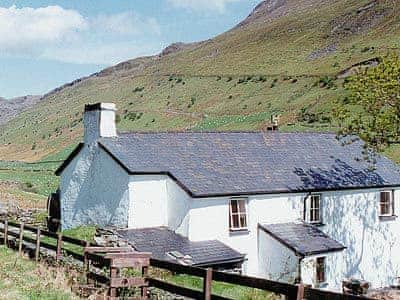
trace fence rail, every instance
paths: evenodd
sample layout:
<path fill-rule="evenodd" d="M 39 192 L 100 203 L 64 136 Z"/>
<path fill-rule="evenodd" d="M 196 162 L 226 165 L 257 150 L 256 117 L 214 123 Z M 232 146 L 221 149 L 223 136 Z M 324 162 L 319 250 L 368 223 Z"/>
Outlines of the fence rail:
<path fill-rule="evenodd" d="M 151 267 L 170 271 L 175 274 L 184 274 L 202 278 L 203 286 L 201 290 L 197 290 L 176 285 L 148 275 L 147 271 L 142 273 L 143 277 L 123 281 L 112 277 L 112 271 L 110 276 L 88 271 L 86 273 L 88 279 L 101 284 L 125 285 L 126 287 L 143 284 L 175 294 L 195 299 L 216 300 L 231 300 L 231 299 L 212 294 L 212 282 L 219 282 L 262 290 L 286 296 L 287 300 L 299 300 L 303 299 L 312 300 L 366 300 L 370 298 L 360 296 L 348 295 L 296 285 L 241 275 L 222 272 L 215 270 L 183 265 L 151 258 L 150 263 Z M 126 249 L 122 248 L 115 250 L 116 248 L 98 247 L 86 241 L 70 237 L 13 221 L 2 219 L 0 223 L 4 225 L 0 228 L 5 246 L 9 244 L 12 238 L 15 246 L 21 254 L 24 246 L 24 242 L 30 244 L 28 248 L 34 251 L 36 262 L 40 259 L 40 249 L 52 250 L 57 261 L 61 259 L 64 254 L 70 256 L 86 265 L 89 261 L 100 269 L 117 267 L 111 265 L 112 260 L 106 255 L 100 255 L 99 252 L 123 259 Z M 82 250 L 77 252 L 64 243 L 72 245 Z M 143 259 L 137 252 L 136 257 L 139 265 Z M 94 252 L 86 252 L 90 249 Z"/>

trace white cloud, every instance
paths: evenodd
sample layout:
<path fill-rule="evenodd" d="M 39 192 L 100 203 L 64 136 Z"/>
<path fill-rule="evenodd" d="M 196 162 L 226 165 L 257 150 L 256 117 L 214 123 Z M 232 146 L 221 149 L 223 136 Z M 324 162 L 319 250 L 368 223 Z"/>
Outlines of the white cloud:
<path fill-rule="evenodd" d="M 231 3 L 241 1 L 239 0 L 167 0 L 169 3 L 178 8 L 182 8 L 197 11 L 212 11 L 220 13 L 222 13 L 226 11 L 226 6 Z"/>
<path fill-rule="evenodd" d="M 149 32 L 156 34 L 160 34 L 161 30 L 159 25 L 156 19 L 152 18 L 144 18 L 139 15 L 132 12 L 124 12 L 119 14 L 111 15 L 100 15 L 94 18 L 91 22 L 91 26 L 95 29 L 108 33 L 113 33 L 121 35 L 137 35 L 142 33 L 145 28 Z"/>
<path fill-rule="evenodd" d="M 145 17 L 130 11 L 109 15 L 102 15 L 86 18 L 77 11 L 65 9 L 59 6 L 52 6 L 37 8 L 10 6 L 9 8 L 0 7 L 0 55 L 51 59 L 65 62 L 84 63 L 109 64 L 128 59 L 154 51 L 156 47 L 148 43 L 149 37 L 161 35 L 161 30 L 156 19 Z"/>
<path fill-rule="evenodd" d="M 45 50 L 41 57 L 47 59 L 61 61 L 69 63 L 86 64 L 96 64 L 113 65 L 123 61 L 137 57 L 150 55 L 158 53 L 162 47 L 159 45 L 150 43 L 148 44 L 134 44 L 127 42 L 116 42 L 112 44 L 103 43 L 105 44 L 90 43 L 86 43 L 77 47 L 74 45 L 70 47 L 58 48 L 50 48 Z"/>
<path fill-rule="evenodd" d="M 4 8 L 0 7 L 0 51 L 4 53 L 27 53 L 39 51 L 42 46 L 50 43 L 54 43 L 70 39 L 79 32 L 86 29 L 88 25 L 85 19 L 76 11 L 64 9 L 58 6 L 51 6 L 35 9 L 27 7 L 19 8 L 12 6 L 9 8 Z"/>

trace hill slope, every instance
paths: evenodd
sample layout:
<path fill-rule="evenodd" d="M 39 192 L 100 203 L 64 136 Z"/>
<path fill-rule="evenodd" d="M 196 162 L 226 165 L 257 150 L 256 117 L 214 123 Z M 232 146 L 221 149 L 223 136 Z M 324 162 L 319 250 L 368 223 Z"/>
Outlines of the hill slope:
<path fill-rule="evenodd" d="M 82 131 L 82 112 L 84 104 L 104 101 L 117 103 L 121 120 L 118 125 L 120 130 L 208 130 L 261 129 L 272 113 L 282 114 L 283 130 L 329 130 L 333 124 L 330 115 L 333 100 L 343 95 L 341 80 L 335 76 L 355 64 L 372 59 L 392 48 L 397 48 L 400 41 L 400 5 L 398 1 L 380 0 L 268 0 L 260 3 L 248 18 L 229 31 L 210 40 L 191 44 L 173 44 L 157 56 L 130 60 L 59 88 L 43 97 L 41 103 L 26 111 L 0 128 L 0 157 L 7 159 L 37 160 L 59 151 L 81 139 Z"/>
<path fill-rule="evenodd" d="M 16 117 L 19 113 L 32 107 L 36 104 L 40 102 L 42 96 L 30 95 L 19 97 L 13 98 L 8 100 L 0 97 L 0 126 L 5 124 L 12 119 Z"/>

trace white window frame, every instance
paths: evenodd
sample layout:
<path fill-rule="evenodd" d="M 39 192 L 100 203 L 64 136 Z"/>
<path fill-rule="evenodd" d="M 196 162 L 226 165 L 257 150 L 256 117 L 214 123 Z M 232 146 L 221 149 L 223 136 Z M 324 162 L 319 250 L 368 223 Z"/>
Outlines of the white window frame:
<path fill-rule="evenodd" d="M 392 190 L 384 190 L 379 192 L 379 216 L 382 217 L 390 217 L 394 215 L 394 191 Z M 382 213 L 382 204 L 383 206 L 382 198 L 382 194 L 385 194 L 389 194 L 389 207 L 388 211 L 390 212 L 386 213 L 388 214 Z"/>
<path fill-rule="evenodd" d="M 248 230 L 248 225 L 249 227 L 248 220 L 248 198 L 242 197 L 240 197 L 235 198 L 231 198 L 229 201 L 229 230 L 232 231 L 244 231 Z M 237 212 L 232 212 L 232 202 L 234 201 L 244 201 L 244 212 L 241 212 L 239 208 L 240 207 L 239 202 L 237 202 Z M 234 215 L 238 217 L 238 222 L 239 226 L 234 228 L 233 223 L 234 225 L 233 219 Z M 241 216 L 243 216 L 244 214 L 245 220 L 245 225 L 244 227 L 242 223 L 241 225 Z"/>
<path fill-rule="evenodd" d="M 323 222 L 322 207 L 322 202 L 323 204 L 322 198 L 322 194 L 320 193 L 314 193 L 316 194 L 311 194 L 307 196 L 305 203 L 305 216 L 304 221 L 311 224 L 320 224 Z M 313 199 L 318 196 L 318 207 L 316 207 L 312 204 L 314 204 Z M 314 211 L 318 211 L 318 219 L 313 219 L 313 217 L 315 217 Z"/>

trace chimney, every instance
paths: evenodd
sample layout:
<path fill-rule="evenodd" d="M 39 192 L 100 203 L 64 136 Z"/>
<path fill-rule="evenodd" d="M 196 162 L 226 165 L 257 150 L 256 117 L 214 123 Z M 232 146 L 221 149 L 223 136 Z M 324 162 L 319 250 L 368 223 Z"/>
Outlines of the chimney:
<path fill-rule="evenodd" d="M 85 144 L 90 144 L 94 142 L 98 139 L 102 137 L 117 137 L 115 117 L 116 111 L 116 107 L 114 103 L 97 103 L 95 104 L 91 104 L 85 105 L 84 120 L 84 140 Z"/>

